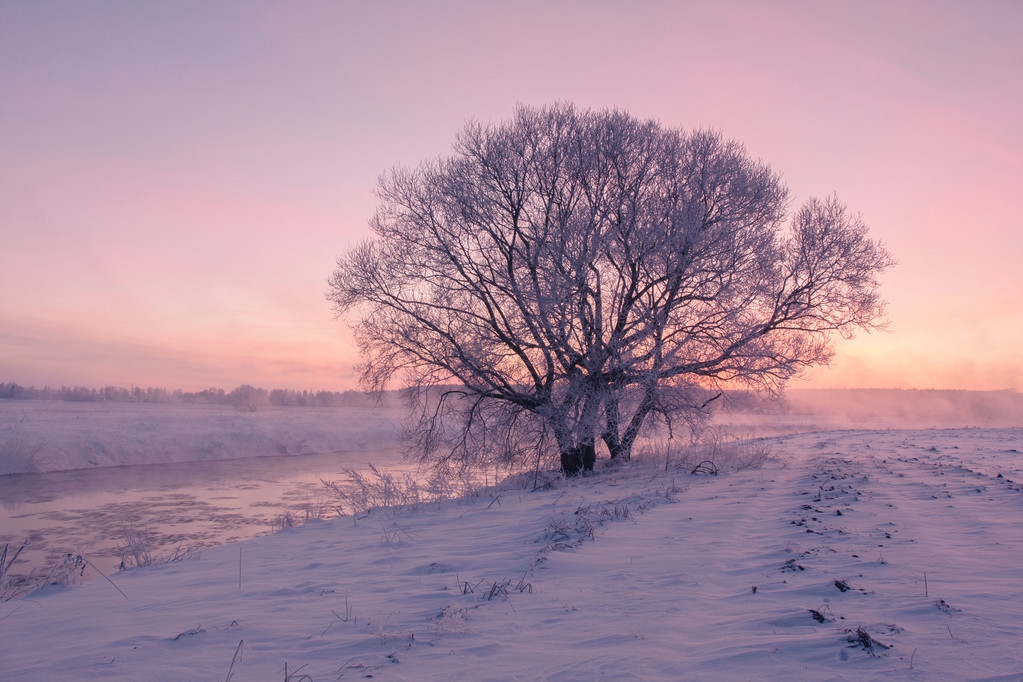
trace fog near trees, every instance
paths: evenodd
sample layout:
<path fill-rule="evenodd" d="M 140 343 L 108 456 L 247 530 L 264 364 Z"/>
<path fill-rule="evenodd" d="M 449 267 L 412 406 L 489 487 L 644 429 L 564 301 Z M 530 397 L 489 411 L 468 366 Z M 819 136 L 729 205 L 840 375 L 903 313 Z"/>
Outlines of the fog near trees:
<path fill-rule="evenodd" d="M 178 389 L 107 386 L 99 389 L 80 386 L 62 386 L 58 388 L 25 386 L 12 382 L 0 383 L 0 399 L 23 400 L 55 400 L 73 402 L 158 403 L 231 405 L 242 409 L 255 410 L 263 406 L 340 407 L 356 407 L 377 405 L 381 400 L 381 396 L 353 390 L 341 392 L 322 390 L 318 391 L 281 389 L 268 390 L 245 383 L 229 392 L 215 387 L 193 392 L 188 392 Z"/>

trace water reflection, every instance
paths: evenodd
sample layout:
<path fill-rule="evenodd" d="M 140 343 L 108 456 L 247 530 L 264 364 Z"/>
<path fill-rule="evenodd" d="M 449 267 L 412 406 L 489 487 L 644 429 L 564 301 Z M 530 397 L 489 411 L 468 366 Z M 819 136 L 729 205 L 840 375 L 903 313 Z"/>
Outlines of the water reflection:
<path fill-rule="evenodd" d="M 333 503 L 320 479 L 341 480 L 341 467 L 364 468 L 368 462 L 385 466 L 397 465 L 400 460 L 394 449 L 370 451 L 131 466 L 57 472 L 0 476 L 0 546 L 9 542 L 13 551 L 27 538 L 30 542 L 11 573 L 24 576 L 33 569 L 42 570 L 66 552 L 80 552 L 104 572 L 117 570 L 120 563 L 120 547 L 126 525 L 147 532 L 154 540 L 156 554 L 164 556 L 180 549 L 208 547 L 268 533 L 274 517 L 289 512 L 298 517 L 335 515 Z"/>

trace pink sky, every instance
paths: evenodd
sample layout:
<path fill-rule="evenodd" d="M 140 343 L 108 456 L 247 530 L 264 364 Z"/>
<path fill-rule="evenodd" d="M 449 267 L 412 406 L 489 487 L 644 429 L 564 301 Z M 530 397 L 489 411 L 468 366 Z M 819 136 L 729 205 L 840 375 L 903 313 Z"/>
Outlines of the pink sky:
<path fill-rule="evenodd" d="M 0 0 L 0 380 L 32 385 L 136 385 L 186 389 L 251 384 L 302 389 L 353 388 L 355 352 L 345 326 L 333 320 L 323 293 L 336 256 L 367 234 L 376 178 L 387 168 L 445 154 L 464 121 L 509 118 L 516 103 L 539 105 L 563 99 L 585 107 L 618 107 L 668 125 L 717 127 L 782 172 L 796 201 L 837 191 L 901 262 L 885 279 L 892 329 L 841 343 L 834 367 L 815 371 L 800 387 L 1023 388 L 1023 129 L 1018 120 L 1023 107 L 1023 4 L 1016 2 L 601 2 L 142 2 L 131 0 L 92 3 Z"/>

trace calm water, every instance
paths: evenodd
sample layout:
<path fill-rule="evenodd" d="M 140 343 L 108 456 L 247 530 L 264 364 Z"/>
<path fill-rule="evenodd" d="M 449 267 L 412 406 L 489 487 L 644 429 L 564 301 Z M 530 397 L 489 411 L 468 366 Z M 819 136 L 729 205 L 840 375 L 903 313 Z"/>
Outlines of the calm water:
<path fill-rule="evenodd" d="M 370 452 L 262 457 L 219 461 L 115 467 L 59 472 L 0 476 L 0 550 L 8 542 L 12 553 L 26 538 L 31 541 L 10 573 L 23 576 L 32 570 L 43 571 L 68 552 L 78 552 L 106 573 L 116 571 L 120 563 L 120 550 L 126 525 L 144 531 L 154 537 L 157 555 L 168 555 L 177 549 L 208 547 L 270 533 L 274 518 L 288 511 L 302 519 L 308 514 L 323 517 L 335 517 L 334 502 L 320 480 L 345 480 L 341 467 L 364 468 L 368 462 L 385 465 L 398 463 L 395 451 L 383 450 Z"/>

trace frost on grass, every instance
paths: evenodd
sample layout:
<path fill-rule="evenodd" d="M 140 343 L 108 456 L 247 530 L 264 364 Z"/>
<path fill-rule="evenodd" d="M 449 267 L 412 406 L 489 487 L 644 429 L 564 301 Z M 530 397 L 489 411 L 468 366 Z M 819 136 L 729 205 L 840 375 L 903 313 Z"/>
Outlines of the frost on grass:
<path fill-rule="evenodd" d="M 479 490 L 478 478 L 472 471 L 464 472 L 462 476 L 452 478 L 439 471 L 418 475 L 408 472 L 389 471 L 369 464 L 369 471 L 346 467 L 341 470 L 347 479 L 343 481 L 323 480 L 323 484 L 333 496 L 335 508 L 339 515 L 362 514 L 374 509 L 417 512 L 426 504 L 435 503 L 454 498 L 475 498 Z"/>
<path fill-rule="evenodd" d="M 687 441 L 654 437 L 641 444 L 636 458 L 651 460 L 662 459 L 666 470 L 675 469 L 683 470 L 693 474 L 707 474 L 716 475 L 723 470 L 740 471 L 759 468 L 774 459 L 773 444 L 770 438 L 752 438 L 732 435 L 722 428 L 708 428 Z"/>
<path fill-rule="evenodd" d="M 174 548 L 169 551 L 160 553 L 156 550 L 157 540 L 152 532 L 145 528 L 139 528 L 130 522 L 122 525 L 122 533 L 118 548 L 121 559 L 119 570 L 125 570 L 158 564 L 171 563 L 197 557 L 200 550 L 194 547 L 184 545 L 180 543 Z"/>

